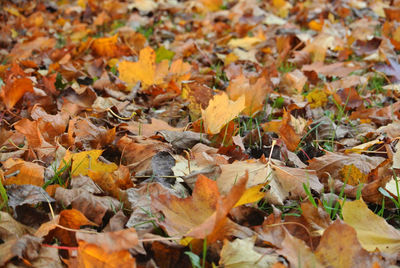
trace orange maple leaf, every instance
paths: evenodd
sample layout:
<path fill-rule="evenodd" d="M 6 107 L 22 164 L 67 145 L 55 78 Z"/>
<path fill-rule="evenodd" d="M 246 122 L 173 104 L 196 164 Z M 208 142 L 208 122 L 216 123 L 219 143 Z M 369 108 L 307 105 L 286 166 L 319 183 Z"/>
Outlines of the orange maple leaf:
<path fill-rule="evenodd" d="M 152 205 L 154 209 L 162 212 L 165 216 L 165 220 L 159 223 L 166 231 L 169 235 L 173 236 L 178 235 L 191 237 L 201 239 L 208 237 L 208 241 L 211 241 L 217 237 L 218 232 L 225 224 L 227 219 L 226 216 L 239 200 L 245 191 L 248 178 L 247 174 L 238 181 L 226 197 L 220 195 L 216 181 L 209 179 L 203 175 L 199 175 L 194 188 L 193 195 L 182 199 L 176 196 L 170 195 L 166 195 L 152 196 Z"/>

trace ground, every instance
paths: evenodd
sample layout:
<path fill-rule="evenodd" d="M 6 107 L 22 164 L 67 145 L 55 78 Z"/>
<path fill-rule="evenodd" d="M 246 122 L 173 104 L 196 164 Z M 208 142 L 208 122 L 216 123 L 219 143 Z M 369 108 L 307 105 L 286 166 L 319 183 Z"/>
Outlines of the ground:
<path fill-rule="evenodd" d="M 398 264 L 400 241 L 400 197 L 397 177 L 400 167 L 400 103 L 399 99 L 400 79 L 400 1 L 294 1 L 279 0 L 261 1 L 199 0 L 185 1 L 163 0 L 84 0 L 1 1 L 0 19 L 0 266 L 109 267 L 385 267 Z"/>

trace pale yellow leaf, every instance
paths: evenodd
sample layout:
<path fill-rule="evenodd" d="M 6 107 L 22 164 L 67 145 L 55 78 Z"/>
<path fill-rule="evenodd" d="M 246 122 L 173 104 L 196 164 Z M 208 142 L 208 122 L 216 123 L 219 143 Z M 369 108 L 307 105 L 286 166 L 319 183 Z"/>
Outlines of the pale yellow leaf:
<path fill-rule="evenodd" d="M 225 125 L 239 115 L 241 111 L 245 108 L 245 96 L 243 95 L 235 101 L 231 101 L 226 93 L 222 92 L 222 94 L 216 95 L 210 101 L 208 107 L 204 110 L 202 110 L 202 116 L 204 123 L 205 130 L 209 134 L 215 134 L 219 133 L 223 126 Z"/>
<path fill-rule="evenodd" d="M 384 218 L 380 217 L 372 212 L 368 207 L 363 200 L 355 200 L 357 201 L 345 202 L 342 209 L 342 214 L 345 222 L 351 226 L 356 230 L 358 239 L 363 247 L 364 248 L 369 251 L 373 251 L 378 249 L 382 252 L 390 254 L 398 254 L 400 251 L 400 231 L 395 229 L 395 228 L 387 223 Z"/>

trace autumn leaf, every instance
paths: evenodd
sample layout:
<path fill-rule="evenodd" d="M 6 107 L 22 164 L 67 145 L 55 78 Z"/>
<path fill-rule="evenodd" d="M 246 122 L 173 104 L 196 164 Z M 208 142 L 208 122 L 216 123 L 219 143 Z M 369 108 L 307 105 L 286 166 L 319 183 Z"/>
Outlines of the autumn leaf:
<path fill-rule="evenodd" d="M 227 89 L 227 93 L 230 99 L 234 101 L 238 100 L 243 94 L 245 97 L 245 108 L 243 112 L 247 115 L 251 116 L 262 109 L 264 104 L 264 101 L 269 91 L 270 91 L 266 80 L 263 78 L 259 78 L 256 83 L 250 85 L 250 81 L 243 74 L 232 80 Z"/>
<path fill-rule="evenodd" d="M 10 159 L 4 163 L 6 166 L 10 166 L 8 170 L 3 174 L 8 177 L 5 181 L 5 185 L 9 185 L 14 184 L 21 185 L 28 184 L 35 185 L 40 187 L 44 185 L 44 168 L 37 164 L 31 162 L 19 161 L 10 165 L 6 162 L 11 162 Z M 17 174 L 13 176 L 12 174 Z"/>
<path fill-rule="evenodd" d="M 94 40 L 91 47 L 94 53 L 99 56 L 112 57 L 114 57 L 118 55 L 118 48 L 117 44 L 118 40 L 118 35 L 115 35 L 111 37 L 107 37 L 99 38 Z"/>
<path fill-rule="evenodd" d="M 95 234 L 77 233 L 78 246 L 78 264 L 83 267 L 97 267 L 101 266 L 116 267 L 136 267 L 136 262 L 128 250 L 134 247 L 138 242 L 137 235 L 135 229 L 132 228 L 119 231 Z"/>
<path fill-rule="evenodd" d="M 385 160 L 380 157 L 369 157 L 369 156 L 352 153 L 353 154 L 341 154 L 337 153 L 327 152 L 324 156 L 312 159 L 308 168 L 316 171 L 319 177 L 326 177 L 329 173 L 332 178 L 337 179 L 345 179 L 348 174 L 339 172 L 344 168 L 345 165 L 349 166 L 353 164 L 355 168 L 359 171 L 364 174 L 368 174 L 381 163 Z M 342 177 L 343 174 L 345 177 Z"/>
<path fill-rule="evenodd" d="M 335 267 L 339 268 L 344 267 L 354 267 L 360 265 L 372 267 L 382 267 L 379 265 L 384 265 L 378 253 L 371 253 L 362 248 L 360 244 L 358 235 L 352 227 L 338 220 L 337 220 L 326 229 L 315 253 L 316 257 L 324 267 Z"/>
<path fill-rule="evenodd" d="M 239 115 L 241 111 L 245 108 L 245 96 L 243 95 L 234 102 L 229 99 L 227 93 L 223 93 L 214 96 L 210 101 L 208 106 L 204 111 L 202 108 L 202 118 L 204 123 L 204 127 L 207 133 L 212 134 L 218 134 L 224 125 L 225 125 Z"/>
<path fill-rule="evenodd" d="M 118 167 L 117 165 L 113 163 L 107 164 L 98 160 L 98 159 L 102 153 L 102 150 L 92 150 L 90 151 L 86 151 L 78 153 L 72 153 L 67 151 L 59 168 L 60 170 L 67 164 L 72 162 L 71 169 L 71 176 L 86 175 L 88 174 L 89 170 L 94 172 L 98 171 L 99 172 L 111 172 L 115 171 Z"/>
<path fill-rule="evenodd" d="M 254 250 L 254 239 L 250 237 L 245 239 L 237 239 L 232 242 L 230 242 L 227 240 L 224 241 L 224 245 L 221 251 L 221 258 L 219 264 L 224 267 L 237 268 L 241 267 L 245 268 L 258 267 L 271 267 L 274 263 L 278 262 L 278 256 L 270 254 L 263 255 L 259 253 Z"/>
<path fill-rule="evenodd" d="M 6 105 L 9 109 L 13 107 L 24 95 L 27 92 L 33 92 L 33 88 L 32 81 L 28 78 L 20 78 L 13 81 L 11 81 L 7 82 L 5 86 L 2 87 L 1 93 L 0 95 Z"/>
<path fill-rule="evenodd" d="M 281 121 L 276 120 L 265 123 L 262 124 L 262 129 L 263 127 L 264 131 L 269 131 L 277 133 L 282 139 L 285 143 L 289 150 L 293 151 L 297 149 L 297 145 L 298 146 L 301 139 L 300 135 L 296 132 L 295 128 L 290 124 L 292 120 L 291 114 L 289 112 L 285 111 L 284 112 L 283 117 Z"/>
<path fill-rule="evenodd" d="M 165 219 L 159 223 L 166 231 L 169 235 L 174 236 L 178 235 L 183 236 L 188 236 L 201 239 L 206 237 L 221 228 L 229 211 L 237 202 L 244 193 L 244 187 L 247 181 L 247 177 L 240 178 L 237 183 L 232 189 L 228 195 L 224 198 L 220 195 L 216 182 L 202 175 L 199 175 L 192 196 L 182 199 L 172 195 L 166 195 L 152 196 L 152 207 L 156 210 L 160 211 L 164 214 Z"/>
<path fill-rule="evenodd" d="M 119 76 L 120 79 L 128 84 L 128 89 L 135 84 L 140 81 L 144 90 L 153 85 L 161 84 L 164 78 L 168 71 L 168 63 L 166 66 L 167 61 L 163 61 L 158 65 L 156 65 L 156 54 L 154 50 L 150 47 L 146 47 L 141 50 L 139 56 L 139 60 L 136 62 L 132 62 L 124 61 L 120 62 L 118 66 Z"/>
<path fill-rule="evenodd" d="M 390 254 L 398 254 L 400 247 L 400 232 L 387 223 L 385 219 L 373 213 L 367 206 L 362 199 L 358 200 L 345 202 L 342 209 L 342 213 L 344 221 L 355 229 L 357 233 L 357 237 L 361 244 L 366 250 L 371 251 L 378 249 L 382 252 Z"/>

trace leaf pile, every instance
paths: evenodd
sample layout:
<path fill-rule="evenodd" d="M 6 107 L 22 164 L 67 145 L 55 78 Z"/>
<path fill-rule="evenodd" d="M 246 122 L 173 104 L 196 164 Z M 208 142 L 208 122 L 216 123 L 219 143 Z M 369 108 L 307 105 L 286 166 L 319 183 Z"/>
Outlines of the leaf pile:
<path fill-rule="evenodd" d="M 99 1 L 87 0 L 29 1 L 21 0 L 1 2 L 0 20 L 0 266 L 108 267 L 387 267 L 400 262 L 400 197 L 397 177 L 400 169 L 400 67 L 400 1 L 384 1 L 204 0 L 111 0 Z"/>

